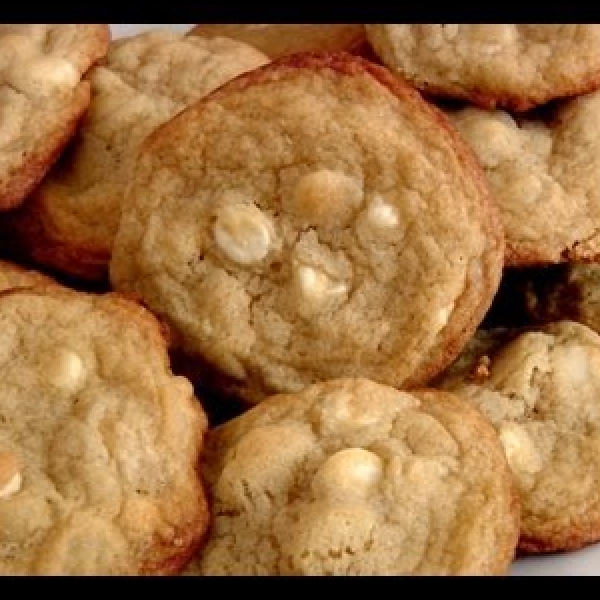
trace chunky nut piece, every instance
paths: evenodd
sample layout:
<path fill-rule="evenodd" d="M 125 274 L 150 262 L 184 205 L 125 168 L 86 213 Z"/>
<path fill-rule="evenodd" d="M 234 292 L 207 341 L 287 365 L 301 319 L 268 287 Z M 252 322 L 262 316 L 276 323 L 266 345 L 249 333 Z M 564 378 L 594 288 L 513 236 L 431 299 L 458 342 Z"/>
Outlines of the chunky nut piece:
<path fill-rule="evenodd" d="M 540 454 L 536 449 L 533 441 L 531 437 L 527 432 L 524 426 L 511 422 L 507 422 L 500 425 L 499 432 L 500 440 L 504 448 L 507 459 L 511 468 L 518 473 L 528 473 L 532 474 L 538 472 L 542 467 L 542 462 Z"/>
<path fill-rule="evenodd" d="M 292 195 L 283 200 L 284 210 L 304 219 L 311 225 L 332 226 L 337 226 L 346 224 L 360 207 L 363 199 L 363 191 L 361 183 L 354 178 L 341 172 L 323 169 L 303 176 L 299 179 Z"/>
<path fill-rule="evenodd" d="M 398 213 L 395 207 L 386 201 L 384 197 L 379 194 L 376 194 L 368 206 L 366 215 L 369 223 L 375 227 L 393 227 L 397 225 L 399 221 L 398 217 Z"/>
<path fill-rule="evenodd" d="M 242 265 L 247 265 L 258 262 L 265 258 L 269 251 L 274 232 L 270 219 L 257 207 L 253 204 L 249 205 L 243 204 L 226 204 L 218 209 L 217 218 L 213 230 L 215 240 L 218 247 L 230 260 Z"/>
<path fill-rule="evenodd" d="M 19 468 L 19 461 L 15 454 L 8 452 L 0 452 L 0 499 L 8 497 L 18 492 L 21 488 L 22 478 Z"/>
<path fill-rule="evenodd" d="M 49 357 L 47 368 L 47 379 L 50 384 L 67 391 L 73 391 L 80 385 L 85 377 L 85 370 L 81 359 L 78 354 L 60 347 L 53 356 Z"/>
<path fill-rule="evenodd" d="M 383 466 L 381 458 L 372 452 L 361 448 L 347 448 L 334 454 L 327 459 L 315 474 L 312 484 L 313 489 L 317 497 L 329 500 L 338 500 L 343 502 L 355 499 L 363 499 L 366 495 L 381 479 L 383 475 Z"/>

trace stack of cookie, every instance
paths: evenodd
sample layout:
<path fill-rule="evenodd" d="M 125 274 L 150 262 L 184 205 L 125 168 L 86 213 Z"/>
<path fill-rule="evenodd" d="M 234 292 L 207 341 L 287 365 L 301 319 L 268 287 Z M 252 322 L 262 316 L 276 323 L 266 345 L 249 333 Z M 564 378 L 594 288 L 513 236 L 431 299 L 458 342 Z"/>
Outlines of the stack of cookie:
<path fill-rule="evenodd" d="M 600 402 L 596 400 L 596 363 L 600 369 L 600 336 L 586 325 L 567 320 L 518 330 L 505 314 L 502 329 L 484 327 L 497 303 L 506 271 L 593 259 L 597 256 L 594 114 L 600 105 L 600 25 L 198 25 L 186 35 L 162 29 L 110 41 L 107 26 L 0 26 L 0 89 L 8 118 L 0 122 L 0 337 L 0 574 L 283 574 L 298 575 L 505 574 L 518 554 L 576 549 L 600 538 Z"/>

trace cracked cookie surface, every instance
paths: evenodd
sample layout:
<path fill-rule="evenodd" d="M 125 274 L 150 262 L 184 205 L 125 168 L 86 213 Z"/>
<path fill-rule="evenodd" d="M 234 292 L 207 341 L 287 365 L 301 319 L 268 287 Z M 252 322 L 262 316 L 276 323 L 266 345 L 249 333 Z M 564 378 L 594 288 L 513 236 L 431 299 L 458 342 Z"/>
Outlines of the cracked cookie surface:
<path fill-rule="evenodd" d="M 87 280 L 107 280 L 108 264 L 121 208 L 123 188 L 127 184 L 140 143 L 154 129 L 188 105 L 237 75 L 268 62 L 267 57 L 249 45 L 225 38 L 205 39 L 163 29 L 157 29 L 112 41 L 102 65 L 95 66 L 85 79 L 91 87 L 91 103 L 68 152 L 53 169 L 18 213 L 13 213 L 4 225 L 15 238 L 19 250 L 41 264 L 70 275 Z"/>
<path fill-rule="evenodd" d="M 503 107 L 520 112 L 556 99 L 592 91 L 600 87 L 600 24 L 371 24 L 366 26 L 367 37 L 380 59 L 420 89 L 434 95 L 465 99 L 484 108 Z"/>
<path fill-rule="evenodd" d="M 496 330 L 478 333 L 459 359 L 436 385 L 451 391 L 473 404 L 492 422 L 501 440 L 521 495 L 522 517 L 519 550 L 525 554 L 573 550 L 600 540 L 600 336 L 585 325 L 569 321 L 561 321 L 526 331 Z"/>
<path fill-rule="evenodd" d="M 185 574 L 222 575 L 426 575 L 505 574 L 514 554 L 519 528 L 519 502 L 502 448 L 491 425 L 478 412 L 452 394 L 429 390 L 405 392 L 366 380 L 348 379 L 315 384 L 297 394 L 274 396 L 227 423 L 208 431 L 203 469 L 209 489 L 213 517 L 210 535 L 200 553 L 192 560 Z"/>
<path fill-rule="evenodd" d="M 130 575 L 173 574 L 183 567 L 198 547 L 208 525 L 206 498 L 197 468 L 207 424 L 205 415 L 188 380 L 171 374 L 162 328 L 148 311 L 116 294 L 91 295 L 56 287 L 18 289 L 0 294 L 0 533 L 0 573 L 7 575 Z"/>
<path fill-rule="evenodd" d="M 488 111 L 471 107 L 446 111 L 454 124 L 474 150 L 484 168 L 493 194 L 499 206 L 506 237 L 506 265 L 517 267 L 599 259 L 600 255 L 600 170 L 600 91 L 565 101 L 545 118 L 529 116 L 516 119 L 503 110 Z"/>
<path fill-rule="evenodd" d="M 130 186 L 111 261 L 111 281 L 116 288 L 135 292 L 172 326 L 175 344 L 220 377 L 219 384 L 252 403 L 278 391 L 296 391 L 315 381 L 356 374 L 396 386 L 421 384 L 453 360 L 483 317 L 498 286 L 503 260 L 503 233 L 483 173 L 471 151 L 442 114 L 384 68 L 345 53 L 319 55 L 307 53 L 281 59 L 235 79 L 162 126 L 145 141 Z"/>
<path fill-rule="evenodd" d="M 108 25 L 65 24 L 57 25 L 0 25 L 0 212 L 18 206 L 45 176 L 73 135 L 90 102 L 90 86 L 82 78 L 88 69 L 106 54 L 110 36 Z"/>

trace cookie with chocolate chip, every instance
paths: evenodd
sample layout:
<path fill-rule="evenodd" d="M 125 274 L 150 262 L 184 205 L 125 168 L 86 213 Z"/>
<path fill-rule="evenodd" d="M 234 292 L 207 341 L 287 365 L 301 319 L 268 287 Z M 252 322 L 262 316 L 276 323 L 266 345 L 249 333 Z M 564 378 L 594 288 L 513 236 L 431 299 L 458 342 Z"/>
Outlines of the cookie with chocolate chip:
<path fill-rule="evenodd" d="M 0 25 L 0 212 L 21 204 L 54 164 L 73 135 L 90 102 L 90 84 L 82 79 L 89 68 L 106 54 L 110 35 L 108 24 L 42 24 L 20 25 Z"/>
<path fill-rule="evenodd" d="M 494 426 L 502 443 L 519 490 L 523 507 L 519 551 L 530 554 L 574 550 L 600 540 L 600 336 L 585 325 L 566 320 L 524 330 L 495 330 L 479 332 L 437 385 L 461 397 L 483 412 Z"/>
<path fill-rule="evenodd" d="M 274 392 L 297 391 L 311 383 L 340 376 L 360 375 L 395 386 L 421 385 L 448 364 L 459 352 L 487 311 L 499 283 L 503 261 L 504 238 L 497 211 L 478 161 L 442 113 L 383 67 L 345 53 L 307 54 L 284 58 L 236 78 L 156 130 L 143 144 L 131 181 L 112 255 L 111 280 L 116 289 L 137 293 L 151 309 L 171 325 L 174 344 L 195 359 L 203 381 L 213 379 L 217 387 L 253 403 Z"/>
<path fill-rule="evenodd" d="M 180 571 L 199 547 L 209 522 L 205 491 L 197 469 L 208 422 L 188 380 L 173 375 L 169 365 L 163 328 L 155 318 L 137 304 L 116 294 L 85 294 L 57 286 L 13 289 L 0 294 L 0 532 L 0 575 L 141 575 L 172 574 Z"/>
<path fill-rule="evenodd" d="M 573 96 L 595 90 L 600 86 L 600 24 L 370 24 L 366 26 L 367 36 L 375 52 L 384 63 L 419 89 L 433 96 L 462 99 L 486 109 L 501 108 L 522 112 L 555 99 Z"/>
<path fill-rule="evenodd" d="M 84 82 L 92 89 L 90 106 L 68 150 L 20 210 L 11 214 L 0 225 L 10 239 L 13 251 L 61 274 L 66 274 L 80 280 L 106 282 L 108 275 L 108 265 L 123 200 L 123 192 L 142 141 L 154 129 L 188 105 L 237 75 L 269 62 L 265 55 L 247 44 L 222 37 L 207 39 L 166 29 L 151 29 L 137 35 L 113 40 L 103 63 L 91 69 Z"/>
<path fill-rule="evenodd" d="M 362 379 L 344 379 L 315 384 L 296 394 L 273 396 L 236 418 L 208 432 L 203 468 L 213 507 L 212 527 L 205 545 L 190 564 L 185 574 L 225 575 L 505 575 L 513 559 L 519 530 L 520 504 L 502 447 L 490 423 L 476 410 L 452 394 L 436 390 L 403 391 Z"/>

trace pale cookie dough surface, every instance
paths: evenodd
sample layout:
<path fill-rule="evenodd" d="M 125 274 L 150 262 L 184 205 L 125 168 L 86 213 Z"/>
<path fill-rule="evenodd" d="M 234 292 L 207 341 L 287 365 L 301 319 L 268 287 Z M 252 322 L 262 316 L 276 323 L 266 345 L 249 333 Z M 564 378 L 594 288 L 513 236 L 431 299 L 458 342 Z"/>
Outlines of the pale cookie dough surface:
<path fill-rule="evenodd" d="M 14 214 L 4 228 L 12 228 L 20 250 L 38 262 L 70 275 L 89 280 L 106 280 L 110 253 L 121 209 L 123 188 L 127 184 L 140 144 L 149 133 L 194 100 L 198 99 L 235 76 L 269 62 L 267 57 L 249 45 L 225 38 L 205 39 L 166 29 L 154 29 L 136 35 L 112 41 L 103 64 L 93 68 L 87 77 L 92 90 L 91 104 L 71 147 L 19 213 Z"/>
<path fill-rule="evenodd" d="M 520 112 L 554 99 L 584 93 L 598 88 L 600 84 L 600 24 L 372 24 L 366 26 L 367 36 L 375 52 L 383 62 L 406 78 L 418 88 L 430 94 L 465 99 L 484 108 L 503 107 Z"/>
<path fill-rule="evenodd" d="M 0 25 L 0 211 L 12 208 L 20 204 L 42 179 L 73 135 L 80 120 L 89 105 L 90 97 L 89 84 L 81 79 L 90 66 L 106 54 L 110 35 L 108 25 L 63 24 L 57 25 L 34 25 Z"/>
<path fill-rule="evenodd" d="M 232 38 L 250 44 L 264 53 L 272 59 L 298 52 L 311 51 L 315 52 L 338 51 L 359 52 L 365 49 L 367 44 L 364 25 L 360 24 L 211 24 L 198 24 L 188 34 L 211 38 L 217 36 Z"/>
<path fill-rule="evenodd" d="M 572 550 L 600 540 L 600 336 L 586 326 L 570 321 L 561 321 L 521 333 L 509 332 L 476 334 L 475 344 L 468 345 L 458 364 L 453 366 L 438 385 L 461 396 L 482 411 L 495 427 L 502 443 L 520 492 L 523 507 L 519 550 L 526 553 L 537 553 Z"/>
<path fill-rule="evenodd" d="M 27 269 L 11 262 L 0 259 L 0 293 L 7 290 L 17 287 L 30 287 L 34 285 L 47 285 L 51 284 L 56 285 L 53 279 L 31 269 Z"/>
<path fill-rule="evenodd" d="M 161 327 L 153 316 L 138 305 L 115 294 L 99 295 L 84 294 L 56 287 L 13 291 L 0 294 L 0 575 L 135 575 L 172 574 L 183 568 L 200 543 L 209 523 L 206 497 L 197 468 L 207 424 L 205 415 L 188 380 L 171 374 Z"/>
<path fill-rule="evenodd" d="M 496 211 L 475 158 L 442 114 L 384 68 L 348 54 L 295 54 L 238 78 L 168 122 L 147 139 L 132 179 L 111 262 L 111 281 L 117 289 L 138 292 L 151 309 L 165 318 L 177 335 L 174 344 L 224 376 L 220 383 L 252 403 L 273 392 L 296 391 L 313 382 L 339 376 L 359 375 L 396 386 L 423 384 L 456 356 L 486 311 L 497 288 L 503 260 L 503 238 Z"/>
<path fill-rule="evenodd" d="M 596 259 L 600 257 L 600 92 L 595 92 L 566 101 L 547 119 L 529 117 L 516 120 L 506 112 L 500 110 L 488 111 L 471 107 L 446 112 L 475 152 L 484 168 L 493 194 L 499 205 L 506 236 L 506 265 L 517 267 Z"/>
<path fill-rule="evenodd" d="M 519 506 L 517 494 L 500 444 L 491 425 L 476 411 L 452 394 L 429 390 L 407 393 L 363 379 L 346 379 L 319 383 L 296 394 L 275 396 L 225 424 L 209 431 L 203 465 L 213 517 L 208 540 L 184 573 L 210 575 L 472 575 L 505 574 L 513 558 L 519 530 Z"/>

